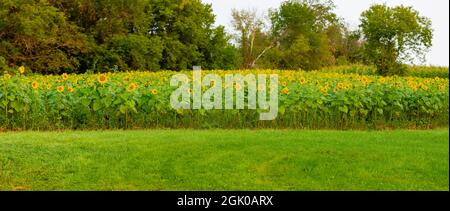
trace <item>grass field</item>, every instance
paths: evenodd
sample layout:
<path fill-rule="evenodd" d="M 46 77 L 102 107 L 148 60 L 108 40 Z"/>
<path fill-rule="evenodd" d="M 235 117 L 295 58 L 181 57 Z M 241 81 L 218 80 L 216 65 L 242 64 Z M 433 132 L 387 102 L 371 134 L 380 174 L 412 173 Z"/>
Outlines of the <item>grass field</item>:
<path fill-rule="evenodd" d="M 227 130 L 194 131 L 190 130 L 151 130 L 147 131 L 74 132 L 14 132 L 0 133 L 0 190 L 445 190 L 449 191 L 449 130 L 418 131 L 362 132 L 313 131 Z"/>

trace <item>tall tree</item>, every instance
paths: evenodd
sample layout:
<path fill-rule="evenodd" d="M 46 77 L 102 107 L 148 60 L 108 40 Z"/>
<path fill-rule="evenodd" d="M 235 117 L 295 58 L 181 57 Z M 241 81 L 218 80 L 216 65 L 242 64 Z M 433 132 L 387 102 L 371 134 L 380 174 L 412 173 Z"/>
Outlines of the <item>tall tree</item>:
<path fill-rule="evenodd" d="M 326 30 L 337 25 L 338 20 L 332 11 L 335 5 L 330 1 L 308 0 L 289 0 L 282 3 L 280 8 L 271 12 L 272 30 L 274 36 L 278 37 L 280 44 L 280 51 L 283 52 L 279 62 L 280 68 L 293 69 L 307 69 L 305 70 L 317 69 L 323 66 L 333 64 L 334 60 L 331 44 Z"/>
<path fill-rule="evenodd" d="M 224 26 L 219 26 L 213 30 L 211 36 L 210 34 L 211 40 L 206 48 L 207 49 L 203 49 L 205 57 L 205 60 L 202 66 L 207 69 L 224 69 L 229 70 L 239 68 L 239 51 L 235 46 L 230 43 L 231 37 L 226 32 Z"/>
<path fill-rule="evenodd" d="M 194 65 L 203 64 L 206 68 L 215 67 L 218 63 L 214 64 L 213 59 L 218 57 L 223 51 L 217 45 L 223 45 L 222 48 L 233 50 L 227 40 L 226 34 L 220 28 L 214 27 L 215 18 L 210 4 L 204 4 L 199 0 L 150 0 L 149 9 L 153 18 L 150 27 L 150 37 L 159 37 L 164 43 L 163 57 L 160 63 L 162 68 L 174 70 L 189 69 Z"/>
<path fill-rule="evenodd" d="M 237 60 L 236 49 L 231 45 L 223 27 L 214 27 L 215 19 L 210 5 L 204 4 L 199 0 L 0 0 L 0 66 L 29 65 L 34 71 L 58 73 L 63 71 L 69 72 L 104 71 L 138 69 L 152 70 L 167 69 L 174 70 L 189 69 L 194 65 L 201 65 L 207 68 L 228 69 L 236 67 Z"/>
<path fill-rule="evenodd" d="M 238 32 L 237 39 L 241 53 L 242 61 L 242 68 L 254 68 L 258 60 L 269 50 L 275 46 L 275 42 L 271 38 L 269 33 L 264 30 L 267 26 L 263 18 L 258 16 L 256 10 L 238 10 L 234 9 L 232 12 L 232 16 L 233 18 L 232 23 L 234 30 Z"/>
<path fill-rule="evenodd" d="M 350 63 L 362 63 L 364 62 L 362 54 L 362 47 L 364 43 L 360 35 L 359 31 L 351 31 L 341 22 L 337 22 L 334 24 L 329 26 L 325 31 L 329 41 L 330 50 L 333 56 L 334 63 L 338 65 L 346 65 Z"/>
<path fill-rule="evenodd" d="M 86 36 L 78 32 L 78 27 L 67 21 L 64 14 L 53 7 L 45 0 L 38 1 L 24 0 L 1 0 L 0 9 L 0 57 L 4 58 L 9 66 L 25 65 L 37 71 L 46 72 L 73 71 L 79 67 L 79 59 L 76 57 L 87 50 L 86 41 Z"/>
<path fill-rule="evenodd" d="M 368 10 L 362 13 L 360 26 L 366 41 L 365 52 L 368 59 L 377 66 L 378 72 L 382 75 L 400 75 L 405 73 L 405 69 L 402 63 L 407 60 L 412 62 L 415 57 L 424 60 L 424 54 L 432 45 L 432 41 L 433 35 L 431 27 L 431 22 L 427 17 L 420 16 L 418 12 L 410 7 L 401 6 L 393 7 L 389 7 L 385 5 L 374 5 Z"/>
<path fill-rule="evenodd" d="M 149 37 L 149 27 L 153 20 L 153 14 L 148 8 L 149 0 L 49 0 L 53 6 L 64 12 L 69 20 L 77 25 L 82 33 L 89 37 L 89 52 L 80 56 L 81 70 L 108 71 L 112 69 L 118 69 L 122 70 L 133 69 L 137 69 L 160 70 L 160 64 L 159 63 L 162 58 L 163 44 L 160 38 L 153 38 Z"/>

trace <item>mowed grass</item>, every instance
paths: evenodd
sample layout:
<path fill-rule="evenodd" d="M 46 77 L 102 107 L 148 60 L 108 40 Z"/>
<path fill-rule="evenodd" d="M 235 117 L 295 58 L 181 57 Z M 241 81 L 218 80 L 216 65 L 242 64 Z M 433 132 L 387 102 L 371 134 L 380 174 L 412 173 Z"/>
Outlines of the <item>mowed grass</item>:
<path fill-rule="evenodd" d="M 70 132 L 15 132 L 0 133 L 0 190 L 445 190 L 449 191 L 449 130 L 411 131 L 341 132 L 336 131 L 224 130 L 195 131 L 191 130 L 151 130 L 146 131 Z"/>

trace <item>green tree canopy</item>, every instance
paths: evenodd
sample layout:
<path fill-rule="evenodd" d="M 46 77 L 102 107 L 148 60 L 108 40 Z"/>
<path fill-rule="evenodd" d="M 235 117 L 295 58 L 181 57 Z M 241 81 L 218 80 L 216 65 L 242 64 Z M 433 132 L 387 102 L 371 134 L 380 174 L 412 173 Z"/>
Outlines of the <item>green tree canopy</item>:
<path fill-rule="evenodd" d="M 431 28 L 431 21 L 409 7 L 400 6 L 391 8 L 384 5 L 375 5 L 361 15 L 360 31 L 350 31 L 343 22 L 333 11 L 335 7 L 332 0 L 286 0 L 277 9 L 269 11 L 268 15 L 259 16 L 254 10 L 234 10 L 232 14 L 234 30 L 238 33 L 233 44 L 223 25 L 217 27 L 211 5 L 205 4 L 200 0 L 0 0 L 0 70 L 25 65 L 35 72 L 46 73 L 74 72 L 81 73 L 89 71 L 97 72 L 135 70 L 177 70 L 190 69 L 197 64 L 206 69 L 261 68 L 314 70 L 331 65 L 364 62 L 376 65 L 381 75 L 403 74 L 404 70 L 402 63 L 418 58 L 424 59 L 425 52 L 431 47 L 433 34 Z"/>
<path fill-rule="evenodd" d="M 137 69 L 155 70 L 164 69 L 178 70 L 189 69 L 194 65 L 201 65 L 207 68 L 227 69 L 234 68 L 237 60 L 236 49 L 231 45 L 223 27 L 214 27 L 215 19 L 210 5 L 204 4 L 199 0 L 0 0 L 0 57 L 3 57 L 2 62 L 10 66 L 26 65 L 36 72 L 48 73 L 68 72 L 103 71 Z"/>
<path fill-rule="evenodd" d="M 361 29 L 366 40 L 365 51 L 367 59 L 376 65 L 380 74 L 385 75 L 404 74 L 404 69 L 401 64 L 403 61 L 413 61 L 415 57 L 424 59 L 424 54 L 432 45 L 432 41 L 433 35 L 431 27 L 431 22 L 427 17 L 420 16 L 418 12 L 410 7 L 401 6 L 393 7 L 389 7 L 385 5 L 375 5 L 361 15 Z"/>
<path fill-rule="evenodd" d="M 201 65 L 206 68 L 213 68 L 218 67 L 225 68 L 229 65 L 223 63 L 228 61 L 221 56 L 229 54 L 231 57 L 233 54 L 228 52 L 232 49 L 228 41 L 228 38 L 221 27 L 214 27 L 215 17 L 212 10 L 211 5 L 204 4 L 199 0 L 150 0 L 149 9 L 152 15 L 152 21 L 150 27 L 150 36 L 154 37 L 158 37 L 163 40 L 164 46 L 163 55 L 161 63 L 161 68 L 166 69 L 177 70 L 190 68 L 194 65 Z"/>
<path fill-rule="evenodd" d="M 335 7 L 331 1 L 307 0 L 289 0 L 282 3 L 278 10 L 272 11 L 271 15 L 272 25 L 272 31 L 274 35 L 278 40 L 280 45 L 279 47 L 283 54 L 279 66 L 289 69 L 304 69 L 309 70 L 332 64 L 334 61 L 333 55 L 331 50 L 332 48 L 327 32 L 329 28 L 338 24 L 338 20 L 332 10 Z"/>
<path fill-rule="evenodd" d="M 64 14 L 44 0 L 39 1 L 27 0 L 1 0 L 0 9 L 0 56 L 5 58 L 9 66 L 26 65 L 36 70 L 44 72 L 55 71 L 62 69 L 75 69 L 79 67 L 79 62 L 78 55 L 87 52 L 86 36 L 78 31 L 78 27 L 67 20 Z"/>

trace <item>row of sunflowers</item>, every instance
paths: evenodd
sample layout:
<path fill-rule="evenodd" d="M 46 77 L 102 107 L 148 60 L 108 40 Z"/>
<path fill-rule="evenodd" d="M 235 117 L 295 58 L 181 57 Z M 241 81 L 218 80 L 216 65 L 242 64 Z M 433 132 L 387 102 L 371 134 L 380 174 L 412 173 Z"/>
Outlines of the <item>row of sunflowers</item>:
<path fill-rule="evenodd" d="M 449 101 L 449 80 L 445 78 L 391 77 L 366 76 L 357 74 L 270 70 L 203 71 L 205 75 L 213 73 L 222 76 L 229 74 L 279 74 L 279 108 L 278 119 L 271 121 L 259 121 L 258 116 L 263 110 L 175 110 L 170 105 L 170 96 L 177 87 L 170 87 L 170 78 L 179 72 L 164 71 L 158 72 L 148 72 L 144 71 L 96 74 L 28 75 L 25 68 L 21 66 L 15 74 L 4 74 L 0 79 L 0 130 L 44 130 L 67 129 L 131 129 L 154 128 L 292 128 L 315 129 L 374 129 L 397 128 L 430 128 L 448 125 Z M 182 73 L 192 76 L 191 70 Z M 204 85 L 203 90 L 210 88 Z"/>

